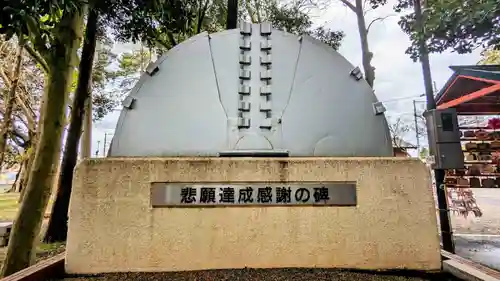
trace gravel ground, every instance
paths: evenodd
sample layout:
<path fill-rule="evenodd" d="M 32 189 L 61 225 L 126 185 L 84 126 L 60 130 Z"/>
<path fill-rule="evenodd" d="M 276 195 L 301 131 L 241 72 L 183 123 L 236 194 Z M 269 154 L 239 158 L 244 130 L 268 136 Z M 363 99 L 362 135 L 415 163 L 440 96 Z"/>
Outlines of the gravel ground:
<path fill-rule="evenodd" d="M 443 273 L 431 273 L 394 271 L 385 272 L 352 271 L 333 269 L 240 269 L 238 270 L 216 270 L 181 272 L 147 273 L 128 273 L 106 274 L 87 276 L 73 276 L 51 281 L 156 281 L 258 281 L 320 281 L 324 280 L 333 281 L 435 281 L 458 281 L 460 280 Z"/>

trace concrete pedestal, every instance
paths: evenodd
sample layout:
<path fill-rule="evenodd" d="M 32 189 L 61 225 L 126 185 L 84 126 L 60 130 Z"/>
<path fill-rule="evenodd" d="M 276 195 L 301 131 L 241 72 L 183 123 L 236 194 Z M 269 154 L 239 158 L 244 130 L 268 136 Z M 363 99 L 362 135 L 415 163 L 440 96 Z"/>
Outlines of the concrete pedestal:
<path fill-rule="evenodd" d="M 331 267 L 369 269 L 407 269 L 430 270 L 440 269 L 439 239 L 429 171 L 419 160 L 394 158 L 107 158 L 86 160 L 79 164 L 75 176 L 70 207 L 69 231 L 67 245 L 66 269 L 67 273 L 89 273 L 143 271 L 174 271 L 231 268 Z M 322 182 L 329 181 L 356 182 L 357 206 L 344 207 L 332 206 L 245 206 L 221 207 L 153 208 L 151 202 L 151 187 L 154 182 L 228 183 L 279 182 L 285 183 Z"/>

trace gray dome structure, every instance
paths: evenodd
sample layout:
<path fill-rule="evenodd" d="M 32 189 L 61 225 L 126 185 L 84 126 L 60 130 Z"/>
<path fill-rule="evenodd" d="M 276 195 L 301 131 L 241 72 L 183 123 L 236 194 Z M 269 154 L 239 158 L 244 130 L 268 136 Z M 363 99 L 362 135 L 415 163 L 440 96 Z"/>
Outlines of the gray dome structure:
<path fill-rule="evenodd" d="M 213 34 L 201 33 L 176 46 L 150 66 L 126 99 L 117 125 L 108 156 L 141 156 L 145 157 L 164 156 L 213 156 L 252 153 L 285 154 L 291 156 L 393 156 L 390 134 L 384 114 L 375 114 L 373 105 L 377 100 L 372 90 L 355 67 L 332 48 L 309 36 L 298 36 L 274 29 L 268 24 L 255 24 L 243 23 L 239 29 L 228 30 Z"/>

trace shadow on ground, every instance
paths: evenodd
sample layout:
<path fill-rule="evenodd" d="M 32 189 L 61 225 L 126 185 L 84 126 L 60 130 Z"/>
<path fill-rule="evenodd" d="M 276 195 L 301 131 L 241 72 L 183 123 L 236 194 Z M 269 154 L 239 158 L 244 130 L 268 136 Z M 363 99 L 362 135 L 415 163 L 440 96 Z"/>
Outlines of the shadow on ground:
<path fill-rule="evenodd" d="M 194 280 L 201 281 L 207 280 L 222 281 L 301 281 L 359 281 L 458 281 L 460 280 L 443 273 L 431 273 L 400 271 L 381 272 L 328 269 L 305 269 L 290 268 L 286 269 L 241 269 L 194 271 L 186 272 L 148 273 L 129 273 L 107 274 L 88 276 L 71 276 L 64 279 L 50 281 L 127 281 L 156 281 L 160 280 L 171 281 L 190 281 Z"/>

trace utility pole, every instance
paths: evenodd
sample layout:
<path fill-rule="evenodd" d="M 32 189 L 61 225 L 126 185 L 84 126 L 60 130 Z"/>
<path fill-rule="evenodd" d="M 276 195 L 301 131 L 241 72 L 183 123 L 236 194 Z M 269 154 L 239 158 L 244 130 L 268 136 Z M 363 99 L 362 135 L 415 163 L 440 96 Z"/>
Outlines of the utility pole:
<path fill-rule="evenodd" d="M 105 133 L 104 136 L 103 151 L 103 155 L 105 158 L 106 154 L 107 138 L 107 133 Z"/>
<path fill-rule="evenodd" d="M 92 97 L 90 91 L 89 92 L 89 97 L 86 99 L 85 104 L 85 108 L 83 126 L 83 132 L 81 138 L 81 144 L 82 158 L 87 158 L 91 157 L 91 151 L 92 129 Z"/>
<path fill-rule="evenodd" d="M 436 103 L 434 98 L 434 94 L 432 82 L 428 52 L 425 40 L 419 40 L 419 52 L 424 82 L 426 98 L 427 100 L 427 110 L 431 110 L 436 108 Z M 414 0 L 415 18 L 415 22 L 417 29 L 420 34 L 424 33 L 423 19 L 422 18 L 421 0 Z M 418 37 L 422 38 L 422 35 Z"/>
<path fill-rule="evenodd" d="M 423 35 L 425 30 L 424 28 L 421 4 L 420 0 L 414 0 L 415 23 L 418 31 L 420 34 L 419 47 L 420 59 L 422 68 L 427 104 L 427 110 L 432 110 L 436 109 L 436 105 L 433 88 L 429 61 L 428 50 Z M 443 169 L 435 169 L 434 172 L 437 197 L 438 202 L 441 237 L 443 245 L 443 249 L 448 252 L 455 253 L 451 227 L 448 208 L 447 204 L 446 193 L 444 182 L 445 172 Z M 432 147 L 431 142 L 428 147 Z"/>
<path fill-rule="evenodd" d="M 416 107 L 416 100 L 413 100 L 413 101 L 414 119 L 415 131 L 417 146 L 417 156 L 419 156 L 420 150 L 420 138 L 418 123 L 418 119 Z"/>
<path fill-rule="evenodd" d="M 95 153 L 95 156 L 98 157 L 100 145 L 100 141 L 97 141 L 97 145 L 98 145 L 97 149 Z"/>

